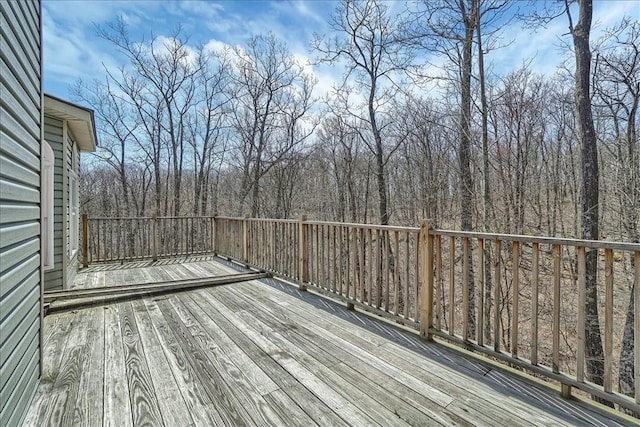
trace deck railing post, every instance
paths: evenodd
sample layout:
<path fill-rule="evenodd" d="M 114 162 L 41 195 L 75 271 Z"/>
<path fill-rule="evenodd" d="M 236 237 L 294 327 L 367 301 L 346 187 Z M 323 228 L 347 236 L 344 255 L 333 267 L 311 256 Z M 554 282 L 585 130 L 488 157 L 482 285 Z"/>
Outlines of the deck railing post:
<path fill-rule="evenodd" d="M 88 214 L 83 212 L 82 217 L 82 262 L 83 268 L 88 268 Z"/>
<path fill-rule="evenodd" d="M 157 215 L 154 214 L 152 218 L 152 259 L 155 263 L 158 259 L 158 219 Z"/>
<path fill-rule="evenodd" d="M 434 289 L 433 270 L 433 235 L 430 234 L 431 225 L 429 220 L 422 220 L 420 227 L 420 243 L 422 247 L 420 251 L 420 256 L 418 259 L 420 270 L 420 297 L 419 301 L 420 307 L 420 336 L 429 341 L 433 339 L 430 329 L 433 325 L 433 293 Z"/>
<path fill-rule="evenodd" d="M 243 237 L 242 238 L 242 252 L 243 262 L 248 264 L 249 254 L 249 244 L 248 227 L 249 215 L 245 215 L 243 219 L 242 226 Z"/>
<path fill-rule="evenodd" d="M 303 214 L 299 218 L 299 236 L 298 243 L 299 247 L 298 254 L 298 279 L 299 289 L 303 291 L 307 291 L 307 287 L 306 283 L 308 279 L 308 262 L 307 239 L 306 233 L 307 225 L 304 223 L 307 219 L 307 215 Z"/>

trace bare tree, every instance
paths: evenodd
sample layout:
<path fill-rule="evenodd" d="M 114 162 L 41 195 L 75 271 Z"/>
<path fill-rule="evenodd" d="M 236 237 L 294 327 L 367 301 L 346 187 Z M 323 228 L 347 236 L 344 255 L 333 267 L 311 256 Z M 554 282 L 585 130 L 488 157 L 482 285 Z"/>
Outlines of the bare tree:
<path fill-rule="evenodd" d="M 619 24 L 607 31 L 597 51 L 594 70 L 595 93 L 602 104 L 601 112 L 612 124 L 612 137 L 614 144 L 604 144 L 605 148 L 612 146 L 613 156 L 619 166 L 617 176 L 619 185 L 614 186 L 618 197 L 621 222 L 630 242 L 640 243 L 640 164 L 637 134 L 638 118 L 637 114 L 640 101 L 640 23 L 627 18 Z M 634 287 L 632 283 L 619 363 L 619 390 L 629 396 L 634 396 L 635 391 L 634 374 L 634 318 L 636 314 L 634 310 Z"/>
<path fill-rule="evenodd" d="M 471 87 L 474 35 L 478 24 L 479 0 L 439 0 L 435 1 L 423 0 L 411 11 L 413 28 L 408 30 L 406 38 L 410 42 L 421 45 L 430 51 L 445 56 L 455 65 L 455 75 L 451 80 L 459 87 L 458 145 L 459 200 L 461 216 L 461 230 L 473 230 L 474 189 L 471 167 L 471 132 L 472 94 Z M 469 298 L 468 338 L 475 336 L 475 297 Z M 473 277 L 473 267 L 469 271 L 469 295 L 476 295 Z"/>
<path fill-rule="evenodd" d="M 390 103 L 399 92 L 398 82 L 399 72 L 406 70 L 412 59 L 398 37 L 398 20 L 392 17 L 387 6 L 378 0 L 343 0 L 337 7 L 331 18 L 330 27 L 335 36 L 333 38 L 314 36 L 313 47 L 320 55 L 319 62 L 333 64 L 343 61 L 346 70 L 341 88 L 336 88 L 336 96 L 343 100 L 345 112 L 355 117 L 357 122 L 367 123 L 368 127 L 366 134 L 361 128 L 355 129 L 364 143 L 375 157 L 375 167 L 377 181 L 379 222 L 384 225 L 389 223 L 389 210 L 387 200 L 388 189 L 386 179 L 385 165 L 392 153 L 398 148 L 399 144 L 385 141 L 385 130 L 392 120 L 385 118 L 385 110 L 389 108 Z M 352 98 L 364 97 L 364 112 L 358 105 L 352 105 Z M 357 93 L 351 85 L 356 84 L 358 88 Z"/>
<path fill-rule="evenodd" d="M 273 33 L 266 36 L 254 36 L 249 41 L 247 49 L 236 48 L 232 77 L 233 81 L 232 96 L 233 127 L 237 137 L 237 155 L 242 175 L 240 190 L 241 211 L 244 212 L 248 198 L 250 195 L 250 214 L 256 218 L 259 214 L 260 180 L 276 163 L 302 144 L 311 135 L 314 125 L 304 120 L 313 103 L 311 95 L 315 80 L 291 54 L 285 44 L 277 40 Z"/>
<path fill-rule="evenodd" d="M 581 235 L 582 239 L 599 240 L 599 173 L 597 143 L 591 107 L 591 63 L 590 34 L 593 13 L 592 0 L 578 0 L 579 10 L 578 19 L 574 25 L 569 6 L 569 1 L 565 0 L 565 12 L 569 21 L 569 30 L 572 36 L 576 62 L 575 75 L 575 94 L 578 135 L 581 142 L 582 162 L 582 190 Z M 598 313 L 597 278 L 597 250 L 588 250 L 586 256 L 586 266 L 585 349 L 587 364 L 587 374 L 590 380 L 597 384 L 603 384 L 604 376 L 604 360 Z M 604 404 L 611 404 L 603 400 Z"/>

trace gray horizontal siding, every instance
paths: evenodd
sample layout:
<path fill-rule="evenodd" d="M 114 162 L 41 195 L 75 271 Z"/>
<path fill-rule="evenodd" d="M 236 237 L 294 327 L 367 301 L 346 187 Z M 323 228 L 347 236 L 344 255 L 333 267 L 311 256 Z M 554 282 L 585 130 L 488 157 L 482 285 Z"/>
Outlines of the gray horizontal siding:
<path fill-rule="evenodd" d="M 19 425 L 37 387 L 40 365 L 40 164 L 41 61 L 40 30 L 40 1 L 0 1 L 0 117 L 0 229 L 0 425 Z"/>
<path fill-rule="evenodd" d="M 65 279 L 64 268 L 64 247 L 65 245 L 63 235 L 66 225 L 66 221 L 64 211 L 64 179 L 65 157 L 63 139 L 63 121 L 59 119 L 45 115 L 44 120 L 44 134 L 45 138 L 53 150 L 54 156 L 54 217 L 53 221 L 54 237 L 54 267 L 45 271 L 44 278 L 44 287 L 45 291 L 59 290 L 63 289 L 63 284 Z"/>

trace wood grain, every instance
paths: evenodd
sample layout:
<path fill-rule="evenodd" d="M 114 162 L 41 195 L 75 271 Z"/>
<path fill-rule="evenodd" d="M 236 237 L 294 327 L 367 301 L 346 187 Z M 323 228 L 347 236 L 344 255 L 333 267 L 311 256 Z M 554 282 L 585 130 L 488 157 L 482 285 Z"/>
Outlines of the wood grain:
<path fill-rule="evenodd" d="M 129 388 L 133 425 L 164 425 L 152 379 L 145 357 L 132 307 L 130 302 L 120 303 L 119 309 L 120 325 L 123 345 L 127 384 Z"/>

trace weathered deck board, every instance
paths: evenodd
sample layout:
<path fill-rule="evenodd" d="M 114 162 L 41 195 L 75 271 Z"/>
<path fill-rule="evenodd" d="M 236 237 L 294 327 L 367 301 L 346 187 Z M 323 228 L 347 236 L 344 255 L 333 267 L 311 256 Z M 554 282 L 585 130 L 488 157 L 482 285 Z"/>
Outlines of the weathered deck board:
<path fill-rule="evenodd" d="M 196 425 L 220 425 L 224 424 L 222 418 L 216 408 L 212 401 L 205 392 L 204 387 L 197 378 L 192 365 L 187 362 L 184 350 L 176 340 L 172 330 L 168 326 L 157 304 L 157 301 L 146 299 L 145 304 L 150 317 L 153 323 L 157 336 L 170 364 L 170 369 L 173 373 L 178 387 Z"/>
<path fill-rule="evenodd" d="M 534 391 L 524 382 L 437 344 L 426 344 L 414 336 L 306 293 L 302 293 L 272 280 L 253 281 L 90 307 L 46 316 L 44 377 L 24 425 L 182 426 L 193 425 L 451 425 L 620 425 L 618 421 L 574 401 L 564 400 L 549 390 L 538 388 Z M 166 260 L 156 263 L 144 262 L 135 267 L 101 266 L 78 275 L 75 288 L 186 279 L 238 272 L 209 259 L 182 264 Z"/>
<path fill-rule="evenodd" d="M 119 319 L 119 308 L 116 304 L 105 307 L 104 342 L 104 369 L 103 373 L 104 381 L 104 394 L 103 399 L 104 403 L 103 422 L 104 426 L 114 427 L 121 426 L 126 427 L 132 425 L 132 418 L 131 403 L 129 399 L 129 389 L 128 382 L 123 380 L 126 376 L 125 358 L 121 335 L 121 327 Z"/>
<path fill-rule="evenodd" d="M 235 332 L 235 326 L 225 318 L 220 316 L 210 317 L 216 312 L 206 311 L 210 306 L 201 298 L 192 295 L 191 302 L 199 307 L 214 322 L 219 325 L 219 330 L 240 348 L 276 384 L 311 418 L 320 425 L 343 426 L 348 424 L 322 403 L 319 397 L 306 388 L 294 377 L 288 374 L 284 367 L 266 353 L 255 343 L 244 334 Z M 289 412 L 290 408 L 280 408 Z M 296 407 L 292 411 L 297 412 Z"/>
<path fill-rule="evenodd" d="M 142 300 L 138 299 L 131 302 L 134 316 L 138 328 L 138 332 L 155 392 L 162 418 L 166 425 L 175 426 L 188 426 L 192 424 L 190 412 L 180 392 L 168 361 L 157 337 L 146 306 Z"/>
<path fill-rule="evenodd" d="M 125 360 L 126 374 L 132 411 L 133 425 L 163 425 L 160 409 L 158 403 L 158 396 L 154 390 L 150 372 L 145 358 L 144 351 L 139 335 L 133 309 L 130 302 L 119 303 L 120 324 Z"/>

